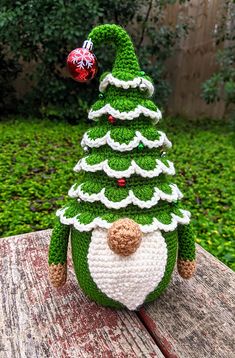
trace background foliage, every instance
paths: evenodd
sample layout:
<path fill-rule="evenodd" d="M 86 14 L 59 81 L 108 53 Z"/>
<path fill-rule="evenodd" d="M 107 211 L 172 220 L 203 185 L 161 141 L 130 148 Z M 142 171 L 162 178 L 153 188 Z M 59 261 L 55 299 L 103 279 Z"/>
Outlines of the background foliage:
<path fill-rule="evenodd" d="M 12 82 L 17 76 L 20 71 L 20 66 L 17 62 L 12 59 L 7 59 L 5 55 L 4 54 L 3 48 L 0 44 L 0 114 L 6 114 L 10 111 L 12 110 L 13 103 L 17 102 L 16 101 L 15 91 L 12 85 Z"/>
<path fill-rule="evenodd" d="M 85 114 L 92 101 L 92 95 L 98 87 L 96 78 L 89 86 L 81 85 L 66 77 L 65 64 L 66 57 L 71 50 L 81 45 L 94 25 L 105 23 L 115 23 L 127 28 L 132 33 L 135 45 L 141 64 L 146 72 L 152 76 L 158 89 L 158 104 L 164 104 L 170 92 L 169 84 L 165 80 L 164 65 L 165 61 L 172 53 L 173 47 L 188 30 L 188 20 L 184 19 L 174 28 L 163 24 L 164 11 L 165 7 L 174 4 L 177 0 L 153 0 L 149 1 L 129 0 L 121 2 L 117 0 L 85 0 L 81 1 L 61 0 L 0 0 L 1 9 L 0 16 L 0 42 L 3 46 L 1 50 L 1 55 L 8 64 L 9 72 L 13 62 L 19 66 L 22 61 L 32 63 L 35 69 L 27 75 L 35 85 L 17 106 L 18 112 L 28 114 L 33 112 L 38 115 L 39 111 L 43 116 L 66 118 L 70 120 L 76 120 L 82 118 Z M 114 52 L 110 49 L 103 48 L 95 49 L 102 71 L 112 66 Z M 4 88 L 8 85 L 4 78 L 0 78 L 0 87 Z M 10 91 L 9 86 L 0 100 L 4 102 Z M 16 109 L 15 101 L 11 101 L 12 109 Z M 181 0 L 182 4 L 187 0 Z"/>
<path fill-rule="evenodd" d="M 0 0 L 0 114 L 14 112 L 29 115 L 61 119 L 60 121 L 14 119 L 0 122 L 0 235 L 5 236 L 52 227 L 56 209 L 62 205 L 69 187 L 74 183 L 75 175 L 71 169 L 82 154 L 79 141 L 88 124 L 78 119 L 87 119 L 87 110 L 97 94 L 98 78 L 87 86 L 78 84 L 67 77 L 64 66 L 67 54 L 73 49 L 81 45 L 94 25 L 111 22 L 122 25 L 131 33 L 142 68 L 154 79 L 158 104 L 165 104 L 171 88 L 165 79 L 165 62 L 172 53 L 174 46 L 188 31 L 191 19 L 184 19 L 174 28 L 164 24 L 164 8 L 176 3 L 176 0 L 152 0 L 148 1 L 132 0 L 123 1 L 113 0 L 85 0 L 81 1 L 61 0 Z M 178 170 L 176 182 L 185 194 L 186 204 L 193 214 L 193 223 L 198 234 L 197 242 L 235 270 L 235 235 L 233 225 L 235 213 L 234 179 L 234 133 L 226 123 L 209 120 L 189 122 L 181 118 L 174 120 L 169 118 L 159 126 L 168 134 L 174 145 L 170 155 Z M 224 97 L 229 109 L 235 104 L 235 64 L 234 31 L 227 31 L 229 23 L 233 27 L 235 23 L 235 6 L 231 1 L 225 0 L 223 6 L 231 6 L 230 20 L 225 17 L 221 19 L 215 40 L 219 46 L 226 43 L 225 50 L 218 52 L 219 70 L 203 86 L 203 96 L 209 104 Z M 33 64 L 33 71 L 27 74 L 33 85 L 30 90 L 20 101 L 16 101 L 12 81 L 19 76 L 24 62 Z M 95 50 L 102 71 L 112 67 L 114 49 L 103 47 Z M 64 122 L 63 118 L 80 124 L 72 127 Z"/>
<path fill-rule="evenodd" d="M 231 2 L 231 0 L 226 0 L 223 5 L 225 10 L 222 18 L 220 19 L 218 27 L 215 34 L 215 41 L 217 46 L 224 48 L 218 50 L 216 58 L 219 66 L 218 70 L 202 85 L 203 97 L 207 103 L 213 103 L 222 99 L 226 102 L 226 112 L 235 123 L 235 1 Z"/>
<path fill-rule="evenodd" d="M 62 121 L 58 122 L 33 120 L 29 121 L 18 119 L 0 122 L 0 141 L 1 145 L 0 156 L 1 170 L 0 185 L 0 236 L 5 236 L 49 228 L 53 226 L 56 209 L 63 205 L 69 188 L 75 181 L 78 175 L 71 170 L 82 155 L 80 144 L 82 133 L 88 128 L 87 124 L 82 123 L 72 126 Z M 235 152 L 233 144 L 234 139 L 234 133 L 229 125 L 223 122 L 208 120 L 193 122 L 188 122 L 181 118 L 174 119 L 168 118 L 157 126 L 167 133 L 168 137 L 173 143 L 173 147 L 169 154 L 169 158 L 174 162 L 177 173 L 175 181 L 184 194 L 185 205 L 192 213 L 193 224 L 197 233 L 197 241 L 206 249 L 235 270 L 235 234 L 233 225 L 235 214 L 235 204 L 234 181 L 235 171 L 234 162 Z"/>

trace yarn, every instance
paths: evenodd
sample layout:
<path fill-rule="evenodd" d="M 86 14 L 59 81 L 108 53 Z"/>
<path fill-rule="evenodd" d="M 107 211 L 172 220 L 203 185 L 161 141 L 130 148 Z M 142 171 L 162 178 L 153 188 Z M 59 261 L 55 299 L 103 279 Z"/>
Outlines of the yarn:
<path fill-rule="evenodd" d="M 90 139 L 100 139 L 107 134 L 109 130 L 112 138 L 112 139 L 119 143 L 129 143 L 133 139 L 136 134 L 136 131 L 140 132 L 142 136 L 149 140 L 155 141 L 159 139 L 160 135 L 165 135 L 164 133 L 159 131 L 153 126 L 151 121 L 143 116 L 138 117 L 135 121 L 129 122 L 131 121 L 124 121 L 118 120 L 115 126 L 111 125 L 107 122 L 107 117 L 102 115 L 99 119 L 99 125 L 91 128 L 87 131 L 87 135 L 88 135 Z M 171 144 L 168 146 L 171 147 Z"/>
<path fill-rule="evenodd" d="M 91 241 L 88 253 L 88 265 L 92 278 L 96 283 L 98 288 L 109 297 L 123 304 L 129 309 L 133 310 L 138 308 L 142 304 L 149 293 L 152 292 L 162 279 L 166 268 L 167 256 L 167 246 L 163 236 L 159 231 L 149 234 L 143 235 L 140 245 L 137 251 L 131 255 L 124 257 L 115 253 L 110 249 L 106 239 L 107 235 L 107 230 L 96 229 L 92 233 Z"/>
<path fill-rule="evenodd" d="M 113 131 L 109 131 L 102 136 L 103 137 L 98 137 L 94 139 L 90 136 L 92 131 L 85 133 L 82 139 L 81 146 L 83 147 L 88 146 L 92 148 L 99 148 L 99 147 L 107 144 L 113 150 L 123 152 L 130 151 L 139 146 L 140 142 L 145 146 L 146 146 L 150 149 L 165 146 L 169 148 L 171 147 L 171 143 L 163 132 L 158 131 L 159 138 L 155 140 L 149 140 L 148 138 L 144 137 L 142 133 L 138 131 L 133 132 L 127 129 L 123 131 L 116 127 Z M 129 141 L 126 143 L 123 141 Z M 93 130 L 92 134 L 95 132 Z M 129 133 L 129 138 L 127 137 Z"/>
<path fill-rule="evenodd" d="M 48 261 L 49 265 L 53 264 L 57 265 L 58 264 L 63 264 L 66 262 L 67 258 L 67 250 L 69 234 L 70 230 L 68 226 L 62 225 L 60 221 L 57 219 L 54 227 L 53 232 L 50 243 L 49 252 L 49 259 Z"/>
<path fill-rule="evenodd" d="M 167 245 L 167 261 L 164 275 L 161 281 L 158 286 L 157 286 L 153 292 L 149 293 L 145 300 L 145 302 L 150 302 L 154 300 L 165 290 L 169 283 L 173 272 L 176 260 L 177 251 L 177 247 L 178 235 L 177 230 L 166 233 L 162 233 L 163 236 Z"/>
<path fill-rule="evenodd" d="M 127 81 L 119 80 L 120 79 L 114 77 L 111 73 L 109 73 L 102 79 L 100 83 L 99 90 L 100 92 L 104 92 L 106 89 L 108 85 L 114 85 L 115 87 L 119 87 L 124 89 L 135 88 L 140 87 L 141 83 L 145 85 L 148 91 L 148 96 L 150 97 L 153 95 L 154 91 L 154 87 L 152 83 L 148 80 L 144 78 L 140 77 L 137 77 L 132 80 Z"/>
<path fill-rule="evenodd" d="M 134 253 L 138 248 L 140 246 L 142 234 L 140 229 L 138 225 L 131 219 L 126 218 L 124 219 L 120 219 L 114 222 L 106 234 L 107 236 L 108 244 L 111 250 L 118 254 L 122 256 L 128 256 Z"/>
<path fill-rule="evenodd" d="M 177 263 L 177 268 L 179 273 L 182 278 L 187 279 L 191 278 L 195 270 L 196 266 L 194 261 L 186 260 L 178 260 Z"/>
<path fill-rule="evenodd" d="M 80 232 L 73 228 L 71 230 L 71 249 L 75 272 L 80 286 L 81 288 L 89 298 L 104 306 L 115 308 L 121 308 L 124 306 L 120 303 L 110 298 L 98 288 L 96 284 L 91 275 L 88 265 L 88 252 L 91 241 L 91 237 L 92 231 L 86 232 Z"/>
<path fill-rule="evenodd" d="M 178 256 L 180 260 L 183 260 L 188 261 L 186 260 L 194 261 L 195 259 L 195 249 L 194 236 L 195 236 L 192 228 L 189 224 L 188 226 L 179 225 L 178 229 L 179 235 L 179 245 Z"/>
<path fill-rule="evenodd" d="M 86 152 L 85 156 L 76 164 L 74 170 L 80 173 L 79 178 L 69 191 L 70 200 L 56 214 L 59 220 L 53 231 L 49 252 L 49 270 L 52 283 L 58 286 L 64 283 L 66 278 L 66 265 L 68 238 L 71 232 L 72 253 L 75 270 L 80 286 L 89 297 L 102 305 L 117 308 L 126 307 L 132 310 L 137 309 L 142 304 L 157 298 L 168 285 L 175 264 L 178 245 L 178 270 L 181 277 L 188 278 L 193 274 L 195 267 L 195 248 L 194 235 L 190 224 L 190 212 L 184 209 L 180 202 L 183 195 L 173 180 L 175 169 L 173 164 L 168 157 L 168 151 L 172 145 L 165 133 L 158 131 L 154 124 L 161 120 L 161 113 L 158 107 L 151 99 L 154 89 L 151 78 L 141 70 L 131 41 L 125 30 L 116 25 L 102 25 L 93 29 L 89 36 L 95 47 L 102 43 L 112 42 L 117 49 L 112 72 L 101 75 L 99 99 L 93 104 L 88 115 L 89 119 L 94 119 L 98 123 L 84 134 L 81 144 Z"/>
<path fill-rule="evenodd" d="M 118 162 L 115 157 L 110 159 L 106 159 L 102 161 L 102 156 L 100 155 L 91 154 L 91 155 L 81 159 L 74 168 L 74 171 L 78 172 L 82 170 L 90 172 L 103 171 L 110 177 L 119 178 L 125 177 L 128 178 L 133 174 L 137 174 L 145 178 L 152 178 L 162 173 L 165 173 L 169 175 L 175 175 L 175 169 L 173 163 L 167 160 L 166 160 L 164 164 L 163 160 L 156 159 L 149 157 L 142 158 L 138 158 L 138 162 L 129 158 L 121 158 Z"/>
<path fill-rule="evenodd" d="M 132 120 L 138 117 L 142 114 L 146 117 L 150 117 L 156 123 L 162 118 L 162 114 L 158 108 L 155 108 L 152 110 L 141 105 L 138 105 L 131 110 L 129 111 L 121 111 L 117 108 L 113 107 L 109 104 L 98 103 L 97 102 L 96 107 L 102 107 L 98 109 L 93 108 L 89 111 L 88 116 L 89 119 L 93 119 L 94 120 L 101 116 L 106 114 L 110 114 L 114 117 L 123 120 Z M 116 107 L 120 107 L 120 103 L 116 103 Z M 130 102 L 128 107 L 132 108 L 131 107 Z"/>
<path fill-rule="evenodd" d="M 126 217 L 130 218 L 140 225 L 142 233 L 150 233 L 157 230 L 164 231 L 166 232 L 175 230 L 178 224 L 189 224 L 190 220 L 190 214 L 188 211 L 180 209 L 174 210 L 178 212 L 176 214 L 163 211 L 155 214 L 154 211 L 151 216 L 146 213 L 140 214 L 130 210 L 131 205 L 127 208 L 125 210 L 121 209 L 115 212 L 110 212 L 102 214 L 97 211 L 97 213 L 92 212 L 88 211 L 77 213 L 74 207 L 72 205 L 58 210 L 56 214 L 60 219 L 61 223 L 67 225 L 71 225 L 75 228 L 80 231 L 90 231 L 97 227 L 109 229 L 113 222 L 121 218 Z M 79 202 L 80 209 L 81 211 L 83 202 Z M 97 202 L 96 207 L 100 207 Z M 146 208 L 141 210 L 147 210 Z"/>
<path fill-rule="evenodd" d="M 115 45 L 116 49 L 116 55 L 114 64 L 112 72 L 114 76 L 122 80 L 127 81 L 127 75 L 129 79 L 132 74 L 135 78 L 137 73 L 141 72 L 139 65 L 134 49 L 132 42 L 129 36 L 126 31 L 122 28 L 116 25 L 111 25 L 107 24 L 105 25 L 96 27 L 89 33 L 88 38 L 94 43 L 94 48 L 103 42 L 107 43 L 111 43 Z"/>
<path fill-rule="evenodd" d="M 115 300 L 110 298 L 98 288 L 91 275 L 88 265 L 88 259 L 87 261 L 88 252 L 91 241 L 91 232 L 86 233 L 84 232 L 80 232 L 72 228 L 71 233 L 71 241 L 72 253 L 75 271 L 79 284 L 81 288 L 86 294 L 89 298 L 104 306 L 108 306 L 114 308 L 122 308 L 123 304 Z M 167 261 L 163 278 L 159 285 L 148 294 L 145 300 L 147 302 L 152 301 L 158 297 L 164 290 L 167 286 L 170 280 L 175 263 L 176 259 L 177 247 L 177 231 L 166 233 L 161 233 L 164 238 L 167 246 Z M 138 268 L 142 266 L 138 264 Z"/>
<path fill-rule="evenodd" d="M 83 185 L 85 184 L 80 184 L 75 190 L 73 185 L 67 194 L 71 197 L 77 197 L 84 201 L 93 202 L 97 201 L 103 203 L 106 208 L 114 209 L 118 209 L 126 207 L 130 204 L 136 205 L 140 208 L 150 208 L 155 205 L 161 200 L 165 200 L 171 202 L 181 198 L 182 194 L 178 188 L 174 183 L 170 185 L 172 192 L 171 194 L 167 194 L 157 188 L 152 189 L 147 187 L 142 190 L 136 190 L 138 196 L 144 193 L 144 200 L 139 199 L 132 190 L 124 191 L 124 198 L 120 200 L 118 197 L 117 201 L 113 201 L 117 195 L 118 191 L 113 188 L 113 190 L 106 188 L 102 188 L 99 193 L 92 193 L 90 194 L 83 191 Z M 148 195 L 151 196 L 148 200 Z M 91 187 L 93 186 L 91 182 Z M 148 194 L 148 189 L 150 190 Z"/>
<path fill-rule="evenodd" d="M 56 265 L 53 262 L 49 267 L 49 278 L 53 286 L 57 288 L 62 286 L 65 284 L 67 276 L 67 265 L 66 263 L 62 264 L 60 263 Z"/>

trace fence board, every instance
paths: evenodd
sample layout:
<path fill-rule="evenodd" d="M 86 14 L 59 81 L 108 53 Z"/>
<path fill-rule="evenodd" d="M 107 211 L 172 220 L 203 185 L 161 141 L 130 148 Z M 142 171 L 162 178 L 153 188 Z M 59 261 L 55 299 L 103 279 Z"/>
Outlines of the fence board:
<path fill-rule="evenodd" d="M 194 117 L 203 116 L 222 117 L 225 112 L 225 105 L 224 101 L 220 101 L 213 104 L 207 105 L 201 97 L 201 87 L 203 82 L 209 78 L 218 68 L 215 59 L 215 55 L 218 49 L 213 36 L 219 20 L 225 10 L 222 0 L 193 0 L 183 5 L 178 5 L 167 7 L 165 22 L 175 26 L 178 22 L 181 16 L 191 17 L 193 20 L 193 27 L 186 38 L 181 40 L 179 46 L 176 50 L 175 54 L 167 63 L 168 78 L 173 88 L 172 94 L 169 100 L 168 110 L 171 115 L 179 114 Z"/>

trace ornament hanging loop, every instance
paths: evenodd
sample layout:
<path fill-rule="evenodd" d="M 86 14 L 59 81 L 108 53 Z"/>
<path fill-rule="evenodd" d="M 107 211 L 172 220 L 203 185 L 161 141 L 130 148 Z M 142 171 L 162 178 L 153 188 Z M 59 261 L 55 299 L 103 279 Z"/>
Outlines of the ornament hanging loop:
<path fill-rule="evenodd" d="M 93 44 L 91 40 L 91 39 L 84 41 L 82 47 L 83 48 L 85 48 L 89 50 L 90 51 L 92 51 L 93 45 Z"/>

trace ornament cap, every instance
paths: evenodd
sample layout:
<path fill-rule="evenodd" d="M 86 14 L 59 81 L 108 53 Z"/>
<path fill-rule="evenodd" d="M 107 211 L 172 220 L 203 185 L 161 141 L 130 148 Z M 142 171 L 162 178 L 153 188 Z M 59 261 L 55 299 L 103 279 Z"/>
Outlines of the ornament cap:
<path fill-rule="evenodd" d="M 84 41 L 83 44 L 82 48 L 85 48 L 89 50 L 90 51 L 92 51 L 93 45 L 92 41 L 91 40 L 91 39 Z"/>

